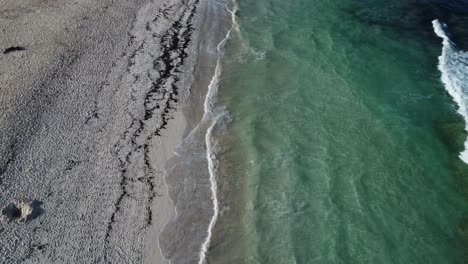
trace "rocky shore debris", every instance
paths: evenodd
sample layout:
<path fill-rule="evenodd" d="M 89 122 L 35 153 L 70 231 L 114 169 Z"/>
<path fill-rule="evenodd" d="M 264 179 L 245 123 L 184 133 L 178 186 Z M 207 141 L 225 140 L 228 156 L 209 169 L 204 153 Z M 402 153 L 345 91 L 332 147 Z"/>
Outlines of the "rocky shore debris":
<path fill-rule="evenodd" d="M 23 51 L 28 50 L 24 47 L 18 46 L 13 46 L 11 47 L 10 47 L 4 50 L 3 53 L 4 54 L 6 54 L 14 52 Z"/>
<path fill-rule="evenodd" d="M 9 204 L 3 208 L 2 213 L 0 217 L 0 223 L 15 221 L 27 222 L 38 217 L 43 213 L 43 209 L 41 208 L 42 202 L 35 200 L 31 201 L 33 202 L 14 201 Z"/>

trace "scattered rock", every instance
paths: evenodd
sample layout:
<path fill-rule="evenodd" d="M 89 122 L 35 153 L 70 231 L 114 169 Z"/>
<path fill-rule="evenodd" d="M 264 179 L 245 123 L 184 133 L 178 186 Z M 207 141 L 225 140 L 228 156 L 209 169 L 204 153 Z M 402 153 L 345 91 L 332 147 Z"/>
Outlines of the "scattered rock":
<path fill-rule="evenodd" d="M 21 220 L 27 221 L 25 220 L 31 215 L 33 210 L 31 206 L 28 204 L 23 202 L 19 202 L 17 205 L 20 211 L 21 215 Z"/>
<path fill-rule="evenodd" d="M 30 203 L 28 203 L 21 201 L 15 201 L 11 203 L 2 210 L 2 214 L 0 217 L 0 222 L 6 222 L 6 221 L 10 222 L 16 220 L 27 222 L 37 217 L 43 213 L 43 209 L 41 208 L 42 202 L 35 200 Z"/>

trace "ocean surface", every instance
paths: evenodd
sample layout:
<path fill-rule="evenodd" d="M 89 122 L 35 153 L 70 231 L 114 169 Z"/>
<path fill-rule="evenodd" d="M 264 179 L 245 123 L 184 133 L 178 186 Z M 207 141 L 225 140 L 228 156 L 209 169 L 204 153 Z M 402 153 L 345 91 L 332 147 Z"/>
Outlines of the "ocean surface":
<path fill-rule="evenodd" d="M 200 256 L 200 263 L 319 263 L 466 263 L 468 258 L 468 166 L 464 143 L 467 136 L 465 129 L 468 118 L 468 52 L 468 5 L 467 1 L 379 0 L 237 0 L 226 5 L 232 15 L 231 29 L 218 48 L 218 64 L 205 101 L 205 143 L 214 211 Z"/>

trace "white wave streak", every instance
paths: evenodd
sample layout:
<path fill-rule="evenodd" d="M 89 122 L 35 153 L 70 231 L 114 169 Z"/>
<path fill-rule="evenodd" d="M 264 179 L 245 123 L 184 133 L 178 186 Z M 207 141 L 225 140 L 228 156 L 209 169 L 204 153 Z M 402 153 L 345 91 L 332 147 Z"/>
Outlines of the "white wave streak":
<path fill-rule="evenodd" d="M 441 79 L 446 89 L 458 106 L 458 113 L 461 114 L 465 121 L 465 129 L 468 133 L 468 53 L 459 50 L 449 38 L 446 32 L 446 25 L 435 19 L 432 23 L 436 34 L 443 39 L 443 45 L 442 54 L 439 58 L 439 63 L 438 68 L 441 73 Z M 464 145 L 466 149 L 458 156 L 466 163 L 468 163 L 468 140 L 466 140 Z"/>
<path fill-rule="evenodd" d="M 205 135 L 205 142 L 207 151 L 206 155 L 207 157 L 211 188 L 214 214 L 210 221 L 207 232 L 207 236 L 201 247 L 199 255 L 199 264 L 203 264 L 206 263 L 206 255 L 209 248 L 214 227 L 218 219 L 219 213 L 218 189 L 216 177 L 217 178 L 218 161 L 215 152 L 216 143 L 213 137 L 213 131 L 218 121 L 225 113 L 224 111 L 221 113 L 215 113 L 214 105 L 216 96 L 218 91 L 219 81 L 222 71 L 222 63 L 221 61 L 224 55 L 223 50 L 233 31 L 238 31 L 239 27 L 235 15 L 237 9 L 236 5 L 232 11 L 226 4 L 226 7 L 232 18 L 232 26 L 228 31 L 224 39 L 218 44 L 217 48 L 218 56 L 214 74 L 208 87 L 208 89 L 204 104 L 204 113 L 203 120 L 213 119 Z"/>

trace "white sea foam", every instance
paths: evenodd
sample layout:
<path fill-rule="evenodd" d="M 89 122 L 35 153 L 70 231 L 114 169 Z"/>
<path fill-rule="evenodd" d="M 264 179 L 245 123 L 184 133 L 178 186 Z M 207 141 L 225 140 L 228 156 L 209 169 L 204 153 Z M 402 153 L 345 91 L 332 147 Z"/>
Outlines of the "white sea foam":
<path fill-rule="evenodd" d="M 210 221 L 207 232 L 207 236 L 202 244 L 199 255 L 199 264 L 203 264 L 206 263 L 206 255 L 210 246 L 213 230 L 218 219 L 219 213 L 218 186 L 217 180 L 218 160 L 215 152 L 216 142 L 213 136 L 213 131 L 218 121 L 226 114 L 225 111 L 216 112 L 214 105 L 218 90 L 220 77 L 222 72 L 222 59 L 224 55 L 224 48 L 227 42 L 231 37 L 233 31 L 238 31 L 239 27 L 236 18 L 235 14 L 237 10 L 237 6 L 235 4 L 232 11 L 226 4 L 227 11 L 231 14 L 232 22 L 232 26 L 228 31 L 225 37 L 217 46 L 218 56 L 214 74 L 210 82 L 204 104 L 204 114 L 202 122 L 212 122 L 205 133 L 206 154 L 208 165 L 209 177 L 214 211 L 212 219 Z"/>
<path fill-rule="evenodd" d="M 240 64 L 252 63 L 256 63 L 264 60 L 266 56 L 266 51 L 264 50 L 257 49 L 253 48 L 249 48 L 247 49 L 241 50 L 237 55 L 232 58 L 232 60 Z"/>
<path fill-rule="evenodd" d="M 438 68 L 442 74 L 441 79 L 446 89 L 458 106 L 458 111 L 463 117 L 465 121 L 465 129 L 468 133 L 468 53 L 459 50 L 451 40 L 447 34 L 447 26 L 435 19 L 432 23 L 436 34 L 443 39 L 443 45 L 442 54 L 439 58 L 439 63 Z M 465 150 L 458 156 L 466 163 L 468 163 L 468 139 L 465 142 Z"/>

